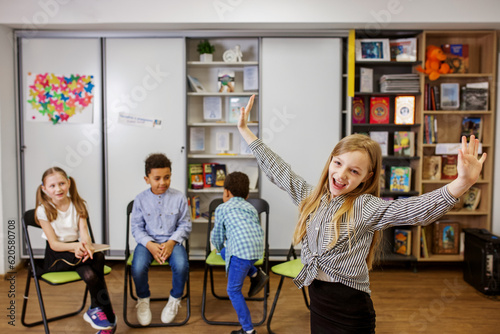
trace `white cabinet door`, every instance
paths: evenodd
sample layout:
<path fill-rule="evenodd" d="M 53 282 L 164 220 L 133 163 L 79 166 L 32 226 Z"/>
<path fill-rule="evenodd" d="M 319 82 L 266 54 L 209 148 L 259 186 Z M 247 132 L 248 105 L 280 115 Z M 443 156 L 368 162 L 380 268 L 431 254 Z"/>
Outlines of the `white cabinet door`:
<path fill-rule="evenodd" d="M 182 191 L 186 190 L 185 135 L 185 58 L 185 39 L 175 38 L 127 39 L 106 39 L 106 92 L 107 114 L 107 172 L 109 183 L 109 241 L 112 250 L 111 255 L 123 256 L 125 241 L 126 208 L 129 202 L 133 200 L 137 194 L 149 187 L 145 181 L 144 161 L 150 153 L 164 153 L 172 162 L 172 178 L 171 187 Z M 148 120 L 161 120 L 161 127 L 152 127 Z M 131 238 L 134 246 L 135 241 Z"/>
<path fill-rule="evenodd" d="M 315 186 L 328 157 L 341 135 L 341 70 L 342 60 L 341 56 L 342 42 L 339 38 L 262 38 L 262 67 L 261 108 L 262 125 L 260 138 L 285 160 L 297 174 L 302 176 L 309 183 Z M 286 193 L 279 189 L 263 176 L 260 195 L 270 203 L 270 249 L 289 249 L 298 216 L 298 210 Z"/>
<path fill-rule="evenodd" d="M 43 172 L 53 166 L 61 167 L 74 179 L 80 196 L 86 200 L 95 238 L 100 243 L 102 239 L 103 209 L 102 144 L 101 140 L 102 124 L 101 51 L 100 40 L 96 38 L 67 39 L 63 38 L 23 38 L 20 63 L 21 109 L 23 116 L 21 131 L 24 184 L 23 188 L 25 210 L 35 208 L 36 189 L 40 185 Z M 94 86 L 92 90 L 85 84 L 93 96 L 89 104 L 78 101 L 87 94 L 85 90 L 78 87 L 83 82 L 83 76 L 88 78 L 92 76 L 91 82 Z M 45 241 L 40 238 L 32 238 L 33 249 L 41 249 L 42 255 L 45 248 Z M 53 113 L 55 122 L 49 120 L 48 115 Z M 46 93 L 41 95 L 40 86 Z"/>

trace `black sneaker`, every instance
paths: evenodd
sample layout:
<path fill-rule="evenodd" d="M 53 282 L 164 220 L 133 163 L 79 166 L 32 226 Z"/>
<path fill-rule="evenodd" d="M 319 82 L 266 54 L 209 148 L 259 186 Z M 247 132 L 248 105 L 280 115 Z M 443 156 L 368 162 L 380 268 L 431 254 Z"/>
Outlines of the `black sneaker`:
<path fill-rule="evenodd" d="M 242 329 L 240 329 L 236 331 L 232 331 L 231 334 L 247 334 L 247 332 L 241 328 Z M 257 334 L 256 330 L 255 329 L 250 333 L 253 334 Z"/>
<path fill-rule="evenodd" d="M 248 297 L 251 297 L 255 295 L 262 290 L 269 279 L 268 275 L 261 270 L 263 269 L 258 268 L 256 277 L 250 277 L 251 283 L 250 288 L 248 293 Z"/>

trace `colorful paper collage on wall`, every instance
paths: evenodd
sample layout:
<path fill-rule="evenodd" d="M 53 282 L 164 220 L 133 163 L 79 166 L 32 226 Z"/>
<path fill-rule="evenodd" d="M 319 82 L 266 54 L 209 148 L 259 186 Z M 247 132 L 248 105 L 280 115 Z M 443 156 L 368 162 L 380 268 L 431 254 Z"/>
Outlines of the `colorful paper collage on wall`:
<path fill-rule="evenodd" d="M 26 116 L 26 120 L 30 121 L 49 122 L 54 124 L 69 123 L 93 123 L 93 114 L 94 84 L 92 75 L 80 75 L 76 74 L 64 75 L 57 75 L 53 73 L 38 74 L 28 73 L 27 80 L 27 89 L 28 97 L 25 109 Z"/>

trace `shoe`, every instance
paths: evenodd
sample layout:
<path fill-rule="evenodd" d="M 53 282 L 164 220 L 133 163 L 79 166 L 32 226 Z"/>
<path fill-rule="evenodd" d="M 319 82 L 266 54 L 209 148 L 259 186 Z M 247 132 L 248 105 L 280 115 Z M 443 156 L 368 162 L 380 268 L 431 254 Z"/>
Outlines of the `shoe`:
<path fill-rule="evenodd" d="M 236 331 L 232 331 L 231 334 L 247 334 L 247 332 L 242 328 Z M 257 334 L 256 330 L 255 329 L 250 333 L 253 334 Z"/>
<path fill-rule="evenodd" d="M 98 307 L 94 308 L 93 309 L 89 307 L 88 311 L 83 316 L 84 320 L 91 324 L 92 327 L 96 329 L 102 330 L 106 330 L 111 329 L 115 324 L 110 323 L 102 309 Z"/>
<path fill-rule="evenodd" d="M 116 331 L 117 325 L 115 324 L 111 329 L 104 330 L 100 330 L 95 334 L 114 334 Z"/>
<path fill-rule="evenodd" d="M 263 272 L 261 268 L 258 268 L 256 277 L 250 277 L 251 283 L 250 288 L 248 293 L 248 297 L 252 297 L 257 294 L 260 290 L 262 290 L 268 281 L 269 280 L 269 276 L 265 273 Z"/>
<path fill-rule="evenodd" d="M 161 319 L 162 323 L 171 323 L 177 315 L 179 307 L 181 302 L 181 298 L 175 298 L 170 295 L 168 302 L 164 308 L 163 309 L 161 315 Z"/>
<path fill-rule="evenodd" d="M 140 325 L 144 326 L 148 326 L 151 322 L 152 318 L 152 314 L 150 308 L 150 298 L 148 297 L 146 298 L 139 298 L 138 297 L 136 306 L 137 310 L 137 319 Z"/>

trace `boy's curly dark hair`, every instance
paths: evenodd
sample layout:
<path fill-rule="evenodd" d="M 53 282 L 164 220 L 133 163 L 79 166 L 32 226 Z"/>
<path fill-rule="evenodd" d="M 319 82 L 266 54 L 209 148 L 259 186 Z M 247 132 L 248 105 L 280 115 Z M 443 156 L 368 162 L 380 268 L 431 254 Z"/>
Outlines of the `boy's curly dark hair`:
<path fill-rule="evenodd" d="M 153 153 L 148 156 L 145 161 L 145 170 L 146 176 L 148 176 L 153 168 L 170 168 L 171 170 L 171 161 L 167 158 L 165 154 L 161 153 Z"/>
<path fill-rule="evenodd" d="M 249 180 L 248 176 L 244 173 L 240 172 L 232 172 L 226 176 L 224 184 L 224 188 L 230 191 L 233 196 L 237 197 L 241 197 L 245 199 L 248 197 L 249 191 Z"/>

